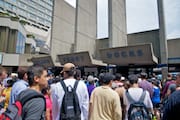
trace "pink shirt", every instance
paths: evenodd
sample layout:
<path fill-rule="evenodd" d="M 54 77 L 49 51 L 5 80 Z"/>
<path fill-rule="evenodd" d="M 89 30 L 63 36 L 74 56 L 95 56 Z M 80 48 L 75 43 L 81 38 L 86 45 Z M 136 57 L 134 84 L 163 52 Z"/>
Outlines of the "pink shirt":
<path fill-rule="evenodd" d="M 51 98 L 47 95 L 45 95 L 46 103 L 46 109 L 49 109 L 50 110 L 50 114 L 51 120 L 52 120 L 52 103 Z"/>

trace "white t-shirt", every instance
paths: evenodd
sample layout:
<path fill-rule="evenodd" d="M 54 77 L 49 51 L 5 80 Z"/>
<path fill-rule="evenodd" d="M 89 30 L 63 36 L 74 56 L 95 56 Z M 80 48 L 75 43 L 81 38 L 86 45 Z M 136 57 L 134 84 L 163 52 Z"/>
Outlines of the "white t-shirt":
<path fill-rule="evenodd" d="M 52 104 L 53 102 L 52 107 L 52 114 L 53 120 L 59 120 L 60 110 L 63 98 L 65 93 L 60 82 L 59 82 L 55 84 L 52 84 L 51 86 L 51 90 Z M 79 103 L 81 111 L 81 120 L 87 120 L 88 118 L 89 101 L 89 97 L 86 85 L 85 84 L 83 81 L 79 81 L 76 91 L 79 101 Z M 67 79 L 65 80 L 64 81 L 64 82 L 66 85 L 67 86 L 71 85 L 73 87 L 75 83 L 75 79 Z"/>
<path fill-rule="evenodd" d="M 128 91 L 131 97 L 136 101 L 138 101 L 140 98 L 143 92 L 143 89 L 141 88 L 129 88 Z M 148 91 L 146 91 L 146 94 L 144 100 L 144 104 L 145 104 L 147 108 L 153 109 L 153 105 Z M 126 96 L 126 90 L 123 95 L 123 103 L 126 107 L 126 116 L 125 120 L 129 120 L 127 118 L 127 112 L 130 106 L 130 104 Z"/>

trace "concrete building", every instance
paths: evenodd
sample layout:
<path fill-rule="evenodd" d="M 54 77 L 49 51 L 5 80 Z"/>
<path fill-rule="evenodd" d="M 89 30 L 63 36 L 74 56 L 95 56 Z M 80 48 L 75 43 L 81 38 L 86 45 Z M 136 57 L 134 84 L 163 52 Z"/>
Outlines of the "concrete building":
<path fill-rule="evenodd" d="M 134 45 L 147 43 L 151 43 L 153 47 L 153 50 L 155 55 L 158 59 L 158 63 L 161 64 L 161 49 L 160 44 L 163 44 L 161 43 L 160 42 L 159 33 L 159 29 L 155 29 L 157 30 L 152 30 L 143 32 L 128 34 L 128 45 Z M 167 62 L 168 66 L 178 66 L 176 67 L 180 66 L 180 54 L 178 50 L 177 49 L 179 45 L 180 47 L 180 39 L 178 38 L 174 38 L 176 39 L 169 39 L 165 42 L 167 42 L 167 46 L 166 53 L 168 55 L 167 58 Z"/>
<path fill-rule="evenodd" d="M 49 55 L 50 48 L 51 30 L 52 19 L 53 5 L 53 0 L 41 0 L 43 1 L 31 0 L 26 1 L 22 0 L 9 0 L 3 1 L 5 0 L 0 0 L 0 13 L 4 16 L 6 16 L 13 20 L 19 21 L 25 30 L 26 34 L 26 36 L 24 33 L 25 41 L 27 44 L 31 44 L 31 47 L 36 50 L 30 50 L 33 51 L 41 53 L 48 53 Z M 40 47 L 39 45 L 40 41 L 42 43 Z M 1 23 L 2 27 L 3 25 L 3 20 Z M 20 29 L 16 28 L 14 29 L 18 30 Z M 10 26 L 5 26 L 8 27 Z"/>
<path fill-rule="evenodd" d="M 55 64 L 59 64 L 57 57 L 58 53 L 59 54 L 71 53 L 72 51 L 72 47 L 74 43 L 75 29 L 75 8 L 74 8 L 68 4 L 68 3 L 63 0 L 55 0 L 54 3 L 54 12 L 53 16 L 52 33 L 51 51 L 51 55 Z"/>
<path fill-rule="evenodd" d="M 126 46 L 127 44 L 127 36 L 126 19 L 126 1 L 124 0 L 109 0 L 109 18 L 108 16 L 109 20 L 109 48 L 114 47 Z"/>
<path fill-rule="evenodd" d="M 54 13 L 54 15 L 52 35 L 51 54 L 53 59 L 56 63 L 58 62 L 57 55 L 64 54 L 68 54 L 76 52 L 90 51 L 89 52 L 93 59 L 100 59 L 99 49 L 104 48 L 104 44 L 106 44 L 107 49 L 108 48 L 127 45 L 126 24 L 125 0 L 120 0 L 112 1 L 114 0 L 109 0 L 109 18 L 108 16 L 109 22 L 109 33 L 110 37 L 105 40 L 97 40 L 97 0 L 77 0 L 76 3 L 76 8 L 73 7 L 68 4 L 63 0 L 55 0 Z"/>
<path fill-rule="evenodd" d="M 53 0 L 27 0 L 29 1 L 21 0 L 0 0 L 0 9 L 1 11 L 5 11 L 10 14 L 19 16 L 22 19 L 28 20 L 32 22 L 34 26 L 39 27 L 46 30 L 51 27 L 52 18 L 53 4 Z"/>
<path fill-rule="evenodd" d="M 75 52 L 88 51 L 92 54 L 94 54 L 96 45 L 95 43 L 96 41 L 96 3 L 97 5 L 96 0 L 85 0 L 87 1 L 81 0 L 77 1 L 77 5 L 76 8 L 73 7 L 63 0 L 55 0 L 54 13 L 54 17 L 52 34 L 51 53 L 53 59 L 55 63 L 59 62 L 57 59 L 57 55 L 64 54 L 72 53 Z"/>
<path fill-rule="evenodd" d="M 145 44 L 149 43 L 152 44 L 154 53 L 156 57 L 157 57 L 159 62 L 160 62 L 160 48 L 159 33 L 159 29 L 155 29 L 157 30 L 145 31 L 136 33 L 128 34 L 127 37 L 128 41 L 128 45 L 135 45 L 142 44 L 147 43 Z"/>
<path fill-rule="evenodd" d="M 0 22 L 1 20 L 0 25 L 0 52 L 11 53 L 17 53 L 21 54 L 25 53 L 26 37 L 26 33 L 25 29 L 22 24 L 18 21 L 14 21 L 9 17 L 0 17 Z"/>

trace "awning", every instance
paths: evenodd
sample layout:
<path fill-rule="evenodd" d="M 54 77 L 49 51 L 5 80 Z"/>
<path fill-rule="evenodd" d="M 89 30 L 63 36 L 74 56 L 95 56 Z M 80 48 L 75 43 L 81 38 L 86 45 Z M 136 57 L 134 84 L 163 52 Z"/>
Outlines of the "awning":
<path fill-rule="evenodd" d="M 46 67 L 53 67 L 54 66 L 51 56 L 44 56 L 42 57 L 32 57 L 31 60 L 35 66 L 35 64 L 37 64 L 42 65 Z"/>
<path fill-rule="evenodd" d="M 62 65 L 66 63 L 70 62 L 76 65 L 77 66 L 104 66 L 108 65 L 102 62 L 103 61 L 93 59 L 91 55 L 90 56 L 88 51 L 84 51 L 86 52 L 82 52 L 72 53 L 68 54 L 58 55 L 59 60 Z"/>
<path fill-rule="evenodd" d="M 46 67 L 52 67 L 54 66 L 53 62 L 51 58 L 51 56 L 47 55 L 43 55 L 27 54 L 14 54 L 2 53 L 2 65 L 5 66 L 32 66 L 34 64 L 38 64 L 42 65 Z"/>
<path fill-rule="evenodd" d="M 152 44 L 143 44 L 139 45 L 129 46 L 113 48 L 103 49 L 100 50 L 101 58 L 103 62 L 111 64 L 123 66 L 134 65 L 150 65 L 157 64 L 158 62 L 158 60 L 154 55 L 152 47 Z"/>

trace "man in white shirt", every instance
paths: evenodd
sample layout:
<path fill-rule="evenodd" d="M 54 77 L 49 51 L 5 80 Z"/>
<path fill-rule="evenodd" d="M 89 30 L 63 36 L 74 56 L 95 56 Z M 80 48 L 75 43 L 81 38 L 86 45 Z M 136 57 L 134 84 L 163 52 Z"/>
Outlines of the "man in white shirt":
<path fill-rule="evenodd" d="M 63 99 L 65 93 L 62 86 L 60 82 L 51 85 L 51 89 L 52 103 L 53 103 L 52 108 L 52 114 L 53 120 L 59 120 L 60 118 L 60 114 L 61 106 Z M 87 88 L 83 81 L 79 81 L 76 91 L 79 100 L 79 104 L 81 111 L 81 120 L 88 120 L 89 101 L 89 98 Z M 70 86 L 69 85 L 73 87 L 75 83 L 76 80 L 74 79 L 75 71 L 75 65 L 71 63 L 66 63 L 61 73 L 63 74 L 64 82 L 66 86 Z"/>
<path fill-rule="evenodd" d="M 135 75 L 129 75 L 128 78 L 130 84 L 130 88 L 128 89 L 128 93 L 129 93 L 133 100 L 138 101 L 140 98 L 143 92 L 143 89 L 141 88 L 139 88 L 138 83 L 138 77 Z M 144 100 L 144 102 L 143 102 L 146 107 L 147 107 L 149 111 L 153 113 L 153 107 L 151 99 L 148 91 L 144 91 L 146 92 Z M 124 109 L 126 114 L 125 119 L 126 120 L 128 120 L 128 116 L 127 113 L 130 106 L 130 102 L 127 97 L 126 92 L 124 92 L 123 97 Z"/>

